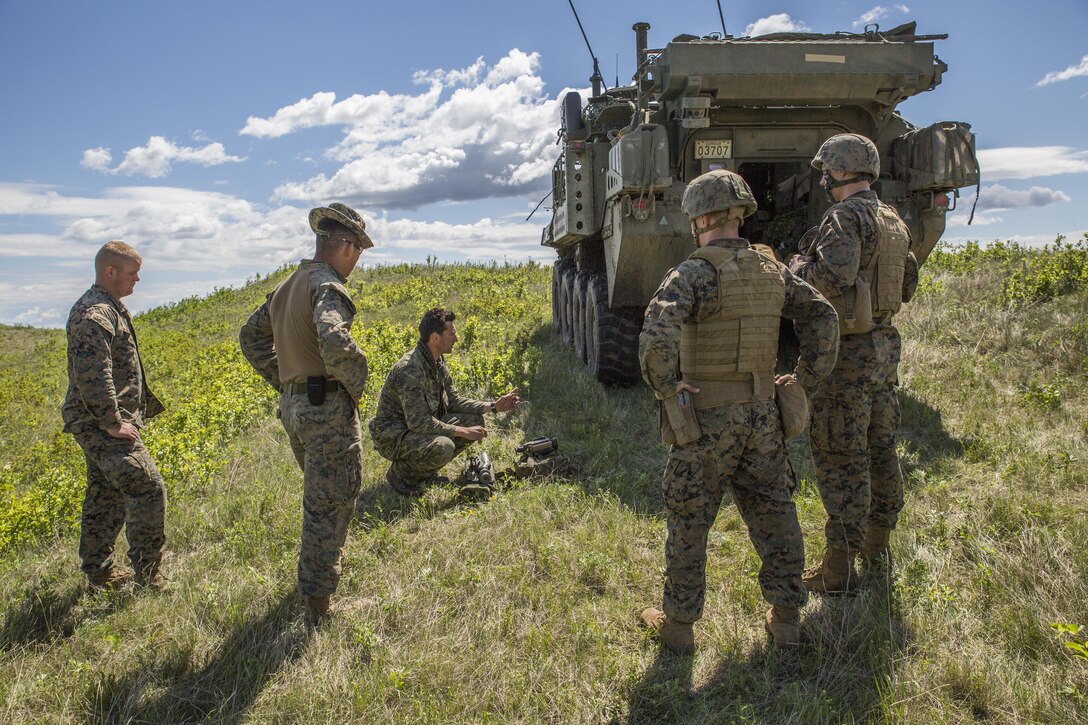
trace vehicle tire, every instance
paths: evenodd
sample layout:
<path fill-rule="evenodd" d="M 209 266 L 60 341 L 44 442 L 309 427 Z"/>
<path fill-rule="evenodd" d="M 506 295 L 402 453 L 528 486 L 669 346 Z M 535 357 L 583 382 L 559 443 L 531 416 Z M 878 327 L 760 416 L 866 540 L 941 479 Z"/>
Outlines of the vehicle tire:
<path fill-rule="evenodd" d="M 585 271 L 576 273 L 574 282 L 573 307 L 573 337 L 575 357 L 579 364 L 585 365 L 587 360 L 586 354 L 587 326 L 586 305 L 588 280 L 591 275 Z"/>
<path fill-rule="evenodd" d="M 587 365 L 598 381 L 606 385 L 629 386 L 636 384 L 640 378 L 640 368 L 638 358 L 638 339 L 643 319 L 643 310 L 636 308 L 609 309 L 607 294 L 607 281 L 602 273 L 591 275 L 587 286 L 586 305 L 586 347 Z"/>
<path fill-rule="evenodd" d="M 553 265 L 551 285 L 551 296 L 552 318 L 553 328 L 560 332 L 561 328 L 561 277 L 564 266 L 561 260 L 557 259 Z"/>
<path fill-rule="evenodd" d="M 560 317 L 560 330 L 562 342 L 565 346 L 571 344 L 573 340 L 573 294 L 575 270 L 569 268 L 562 271 L 560 278 L 561 293 L 560 298 L 561 302 Z"/>

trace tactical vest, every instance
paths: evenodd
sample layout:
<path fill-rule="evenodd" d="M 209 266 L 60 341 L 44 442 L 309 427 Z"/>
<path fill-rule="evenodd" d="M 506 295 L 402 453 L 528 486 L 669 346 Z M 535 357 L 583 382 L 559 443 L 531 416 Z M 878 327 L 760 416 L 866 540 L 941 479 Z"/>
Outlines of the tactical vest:
<path fill-rule="evenodd" d="M 313 317 L 313 308 L 309 286 L 312 268 L 303 265 L 275 289 L 269 298 L 269 309 L 281 383 L 302 382 L 311 376 L 327 376 L 327 371 L 319 350 L 317 332 Z"/>
<path fill-rule="evenodd" d="M 714 265 L 718 276 L 718 303 L 714 309 L 697 321 L 683 324 L 680 346 L 680 370 L 682 378 L 702 391 L 694 396 L 696 409 L 704 409 L 732 402 L 773 399 L 774 393 L 774 369 L 776 364 L 780 317 L 785 301 L 785 285 L 778 263 L 761 255 L 753 249 L 728 249 L 708 245 L 693 253 L 688 259 L 702 259 Z"/>
<path fill-rule="evenodd" d="M 878 201 L 876 217 L 877 235 L 877 251 L 867 268 L 869 282 L 871 290 L 872 309 L 874 318 L 890 317 L 901 309 L 903 301 L 903 282 L 905 271 L 905 260 L 910 250 L 910 237 L 908 229 L 893 207 Z"/>
<path fill-rule="evenodd" d="M 869 332 L 875 325 L 876 321 L 889 319 L 902 307 L 903 281 L 905 270 L 905 259 L 910 250 L 910 238 L 908 228 L 892 207 L 877 200 L 873 219 L 875 223 L 876 248 L 864 267 L 860 268 L 854 283 L 841 294 L 828 298 L 838 313 L 841 335 L 851 335 Z M 862 213 L 863 221 L 868 216 Z"/>

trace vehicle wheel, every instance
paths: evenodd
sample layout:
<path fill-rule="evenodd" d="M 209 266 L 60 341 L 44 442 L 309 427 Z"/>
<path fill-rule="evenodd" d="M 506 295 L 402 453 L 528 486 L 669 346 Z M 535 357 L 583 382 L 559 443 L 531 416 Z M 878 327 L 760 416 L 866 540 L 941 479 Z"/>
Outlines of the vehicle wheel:
<path fill-rule="evenodd" d="M 560 317 L 560 331 L 563 345 L 571 344 L 573 340 L 573 294 L 575 269 L 566 269 L 561 272 L 560 281 L 561 290 L 560 297 L 561 302 Z"/>
<path fill-rule="evenodd" d="M 638 358 L 638 338 L 643 318 L 642 310 L 635 308 L 609 309 L 607 297 L 607 283 L 603 274 L 594 274 L 589 279 L 586 298 L 586 344 L 587 364 L 599 382 L 608 385 L 630 386 L 636 384 L 641 376 Z"/>
<path fill-rule="evenodd" d="M 573 335 L 575 357 L 579 364 L 586 364 L 586 329 L 586 304 L 588 280 L 591 275 L 585 271 L 576 273 L 574 282 L 573 307 Z"/>
<path fill-rule="evenodd" d="M 553 327 L 558 331 L 561 330 L 561 277 L 563 269 L 563 265 L 561 260 L 556 260 L 553 264 L 551 286 L 551 296 L 552 318 Z"/>

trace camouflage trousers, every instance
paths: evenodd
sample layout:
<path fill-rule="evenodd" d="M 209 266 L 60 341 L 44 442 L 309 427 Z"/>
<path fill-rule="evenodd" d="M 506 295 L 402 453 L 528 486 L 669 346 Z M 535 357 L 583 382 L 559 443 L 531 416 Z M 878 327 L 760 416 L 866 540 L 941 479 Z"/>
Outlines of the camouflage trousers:
<path fill-rule="evenodd" d="M 89 576 L 102 576 L 114 565 L 114 545 L 123 525 L 129 545 L 128 557 L 133 569 L 143 576 L 152 574 L 159 565 L 165 544 L 164 525 L 166 496 L 163 478 L 141 440 L 133 441 L 115 438 L 91 422 L 73 426 L 72 433 L 85 455 L 87 474 L 87 485 L 82 508 L 79 550 L 83 572 Z"/>
<path fill-rule="evenodd" d="M 785 481 L 786 453 L 777 407 L 773 401 L 726 405 L 698 412 L 703 435 L 696 442 L 671 448 L 662 483 L 667 515 L 666 574 L 662 608 L 671 621 L 693 622 L 701 618 L 704 604 L 707 538 L 724 498 L 730 493 L 746 526 L 752 543 L 762 563 L 758 578 L 765 601 L 779 606 L 802 607 L 808 598 L 801 581 L 804 559 L 803 539 L 794 504 Z"/>
<path fill-rule="evenodd" d="M 409 486 L 419 485 L 446 465 L 457 455 L 474 442 L 463 438 L 415 433 L 407 430 L 394 439 L 375 439 L 375 450 L 384 458 L 391 462 L 394 473 Z M 484 424 L 484 418 L 481 414 L 465 413 L 443 415 L 442 421 L 447 424 L 464 427 L 480 426 Z"/>
<path fill-rule="evenodd" d="M 312 405 L 305 394 L 282 394 L 280 400 L 280 418 L 289 438 L 293 454 L 304 473 L 302 530 L 298 570 L 299 592 L 302 597 L 328 596 L 335 592 L 341 575 L 341 556 L 362 478 L 362 454 L 361 431 L 357 407 L 345 391 L 341 390 L 334 395 L 330 393 L 321 406 Z"/>
<path fill-rule="evenodd" d="M 896 433 L 902 416 L 895 388 L 901 347 L 898 330 L 886 325 L 866 334 L 844 337 L 838 364 L 811 401 L 810 441 L 818 486 L 827 516 L 825 531 L 828 547 L 851 551 L 860 550 L 864 531 L 867 527 L 894 529 L 904 502 L 902 475 L 896 450 Z"/>

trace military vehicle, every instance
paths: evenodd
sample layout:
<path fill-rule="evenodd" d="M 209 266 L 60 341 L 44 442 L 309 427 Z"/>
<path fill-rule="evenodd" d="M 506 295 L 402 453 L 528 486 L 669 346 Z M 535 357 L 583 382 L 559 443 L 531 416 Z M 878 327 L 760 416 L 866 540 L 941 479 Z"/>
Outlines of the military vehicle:
<path fill-rule="evenodd" d="M 592 95 L 584 105 L 578 92 L 567 93 L 561 107 L 560 156 L 553 169 L 552 219 L 543 232 L 542 243 L 558 250 L 552 281 L 553 321 L 578 358 L 605 384 L 631 385 L 639 379 L 637 344 L 645 307 L 666 272 L 694 250 L 690 226 L 679 205 L 688 181 L 716 167 L 736 171 L 746 179 L 759 201 L 759 211 L 742 226 L 743 237 L 772 247 L 782 259 L 794 252 L 804 232 L 817 224 L 829 205 L 810 162 L 824 140 L 840 132 L 856 132 L 873 139 L 881 155 L 881 178 L 872 186 L 884 201 L 895 206 L 911 230 L 913 252 L 922 263 L 944 233 L 946 214 L 956 207 L 960 190 L 980 183 L 974 136 L 966 122 L 943 122 L 917 129 L 895 111 L 901 101 L 939 86 L 948 66 L 935 55 L 933 42 L 947 35 L 918 35 L 913 21 L 883 33 L 875 24 L 858 33 L 779 33 L 754 37 L 680 35 L 660 49 L 648 48 L 648 22 L 634 24 L 636 71 L 631 85 L 602 90 L 600 74 L 594 69 Z"/>

